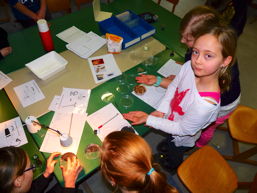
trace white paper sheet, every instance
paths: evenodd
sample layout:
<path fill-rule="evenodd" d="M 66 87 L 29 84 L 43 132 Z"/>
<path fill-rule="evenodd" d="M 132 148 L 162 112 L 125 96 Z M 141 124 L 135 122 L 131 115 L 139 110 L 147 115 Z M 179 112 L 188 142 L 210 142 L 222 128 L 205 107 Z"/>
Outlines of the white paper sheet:
<path fill-rule="evenodd" d="M 105 81 L 113 78 L 122 74 L 117 64 L 113 55 L 111 54 L 107 54 L 105 55 L 89 58 L 88 59 L 88 60 L 93 77 L 96 83 L 104 82 Z"/>
<path fill-rule="evenodd" d="M 22 123 L 19 117 L 16 117 L 16 118 L 0 123 L 0 147 L 10 146 L 14 146 L 18 147 L 28 143 L 25 133 L 23 128 Z"/>
<path fill-rule="evenodd" d="M 39 101 L 44 99 L 45 97 L 41 90 L 37 84 L 35 80 L 30 80 L 32 81 L 27 82 L 16 87 L 14 87 L 14 90 L 20 102 L 24 108 Z"/>
<path fill-rule="evenodd" d="M 87 109 L 88 103 L 90 96 L 91 90 L 84 89 L 68 88 L 63 88 L 63 90 L 61 96 L 55 96 L 48 109 L 52 111 L 54 111 L 64 113 L 84 114 L 85 114 Z"/>
<path fill-rule="evenodd" d="M 72 152 L 76 155 L 79 146 L 80 140 L 83 132 L 85 121 L 86 123 L 87 115 L 83 114 L 84 115 L 78 114 L 55 113 L 50 125 L 50 128 L 56 129 L 63 133 L 69 134 L 72 137 L 73 141 L 72 145 L 68 147 L 62 147 L 60 144 L 60 139 L 59 135 L 55 132 L 51 130 L 48 130 L 46 134 L 43 142 L 40 148 L 40 151 L 45 152 L 51 153 L 54 152 L 61 152 L 62 154 L 68 152 Z"/>
<path fill-rule="evenodd" d="M 0 90 L 10 83 L 12 80 L 13 79 L 11 79 L 5 74 L 1 71 L 0 72 Z"/>
<path fill-rule="evenodd" d="M 73 52 L 79 56 L 83 58 L 87 58 L 89 57 L 104 45 L 106 44 L 106 39 L 103 38 L 91 31 L 90 33 L 84 34 L 80 37 L 66 45 L 67 49 L 71 50 Z"/>
<path fill-rule="evenodd" d="M 137 95 L 133 90 L 132 94 L 133 94 L 143 101 L 151 106 L 156 109 L 157 109 L 161 101 L 165 94 L 166 91 L 167 90 L 161 87 L 149 86 L 144 85 L 146 89 L 146 92 L 142 95 Z"/>
<path fill-rule="evenodd" d="M 176 63 L 174 60 L 170 59 L 157 71 L 157 72 L 165 77 L 167 77 L 171 75 L 177 75 L 179 72 L 182 66 L 182 65 Z"/>
<path fill-rule="evenodd" d="M 62 40 L 68 43 L 70 43 L 76 40 L 86 34 L 86 33 L 74 26 L 71 27 L 57 34 L 56 36 Z"/>
<path fill-rule="evenodd" d="M 101 141 L 103 141 L 106 136 L 110 133 L 114 131 L 119 131 L 125 126 L 131 127 L 130 123 L 126 120 L 125 120 L 121 114 L 111 102 L 110 104 L 109 104 L 90 115 L 87 120 L 92 129 L 98 131 L 97 134 Z M 103 125 L 100 129 L 97 128 L 100 126 Z"/>

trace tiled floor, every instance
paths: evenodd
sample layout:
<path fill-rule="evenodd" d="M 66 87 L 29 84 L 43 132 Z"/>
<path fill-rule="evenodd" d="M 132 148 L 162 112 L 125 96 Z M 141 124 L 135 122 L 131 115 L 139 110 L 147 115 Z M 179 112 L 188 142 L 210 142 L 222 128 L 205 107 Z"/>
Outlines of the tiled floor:
<path fill-rule="evenodd" d="M 240 75 L 242 91 L 242 95 L 241 104 L 247 105 L 257 109 L 257 75 L 256 77 L 257 69 L 257 21 L 253 22 L 253 20 L 257 15 L 257 11 L 249 8 L 248 22 L 245 28 L 244 32 L 241 36 L 238 43 L 238 58 L 240 71 Z M 231 154 L 232 150 L 231 140 L 228 132 L 217 130 L 213 139 L 210 143 L 212 146 L 222 153 L 227 154 Z M 257 167 L 252 166 L 245 164 L 240 164 L 233 162 L 228 162 L 236 172 L 240 181 L 251 181 L 257 171 Z M 103 180 L 101 176 L 100 172 L 96 172 L 96 173 L 86 180 L 90 187 L 94 193 L 108 193 L 113 191 L 106 184 Z M 164 138 L 160 133 L 156 132 L 150 132 L 145 138 L 149 143 L 155 152 L 156 145 Z M 186 193 L 188 192 L 182 184 L 178 178 L 176 174 L 172 176 L 168 176 L 170 182 L 178 188 L 182 193 Z M 8 23 L 0 24 L 0 26 L 4 27 L 10 34 L 18 30 L 22 30 L 18 23 L 12 22 Z M 245 149 L 249 148 L 249 145 L 241 144 L 241 148 Z M 236 193 L 244 193 L 249 192 L 246 190 L 237 190 Z M 84 183 L 79 186 L 85 192 Z M 76 7 L 74 5 L 72 11 L 76 11 Z M 53 17 L 57 17 L 62 16 L 57 14 Z M 257 160 L 257 156 L 251 159 Z M 180 9 L 176 11 L 180 14 Z M 0 18 L 2 13 L 0 12 Z M 175 9 L 179 9 L 179 7 Z"/>

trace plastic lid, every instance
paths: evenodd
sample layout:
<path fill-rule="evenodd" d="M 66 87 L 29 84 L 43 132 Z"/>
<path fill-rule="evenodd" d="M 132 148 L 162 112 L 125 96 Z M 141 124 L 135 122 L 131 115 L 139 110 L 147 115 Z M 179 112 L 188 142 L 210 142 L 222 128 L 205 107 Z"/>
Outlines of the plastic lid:
<path fill-rule="evenodd" d="M 40 32 L 47 32 L 49 29 L 47 22 L 45 19 L 39 19 L 37 22 L 38 28 Z"/>

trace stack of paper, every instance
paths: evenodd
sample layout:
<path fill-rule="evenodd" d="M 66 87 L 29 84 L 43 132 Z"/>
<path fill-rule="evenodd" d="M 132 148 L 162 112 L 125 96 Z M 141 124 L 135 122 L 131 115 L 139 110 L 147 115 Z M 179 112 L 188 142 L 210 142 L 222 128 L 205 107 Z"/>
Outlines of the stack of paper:
<path fill-rule="evenodd" d="M 91 90 L 82 89 L 70 88 L 63 88 L 63 92 L 62 92 L 61 96 L 55 96 L 48 109 L 52 111 L 63 113 L 67 113 L 72 114 L 70 113 L 81 114 L 86 114 L 88 103 L 90 96 Z"/>
<path fill-rule="evenodd" d="M 53 130 L 48 130 L 43 142 L 40 148 L 40 151 L 45 152 L 51 153 L 57 151 L 63 153 L 68 152 L 72 152 L 76 155 L 79 145 L 80 141 L 83 131 L 85 123 L 87 119 L 87 114 L 86 112 L 90 95 L 90 90 L 71 88 L 63 88 L 63 92 L 62 92 L 61 96 L 55 96 L 52 102 L 49 107 L 49 110 L 56 111 L 49 127 L 55 129 L 63 133 L 68 134 L 73 139 L 72 145 L 68 147 L 62 147 L 60 143 L 60 137 L 58 133 L 51 131 Z"/>
<path fill-rule="evenodd" d="M 83 58 L 87 58 L 89 57 L 104 45 L 106 44 L 106 39 L 103 38 L 99 36 L 93 32 L 85 33 L 74 26 L 56 35 L 58 37 L 69 44 L 66 45 L 67 48 L 79 56 Z"/>

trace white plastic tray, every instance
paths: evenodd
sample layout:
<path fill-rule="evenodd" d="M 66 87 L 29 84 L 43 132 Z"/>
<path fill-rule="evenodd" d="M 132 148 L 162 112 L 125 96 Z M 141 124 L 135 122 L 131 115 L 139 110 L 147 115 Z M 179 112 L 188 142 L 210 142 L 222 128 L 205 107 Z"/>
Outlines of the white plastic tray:
<path fill-rule="evenodd" d="M 26 64 L 26 68 L 27 67 L 39 78 L 43 80 L 45 80 L 49 78 L 59 72 L 66 68 L 68 61 L 65 59 L 60 55 L 54 51 L 52 51 L 36 59 L 31 62 Z"/>

